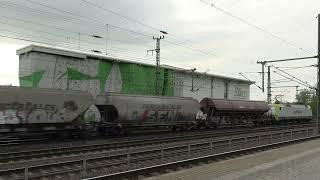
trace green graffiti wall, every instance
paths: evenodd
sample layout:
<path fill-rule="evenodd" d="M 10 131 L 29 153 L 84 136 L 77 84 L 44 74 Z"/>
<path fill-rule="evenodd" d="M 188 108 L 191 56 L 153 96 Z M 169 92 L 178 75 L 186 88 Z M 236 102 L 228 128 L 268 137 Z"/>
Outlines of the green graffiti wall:
<path fill-rule="evenodd" d="M 106 79 L 107 81 L 108 75 L 109 75 L 113 64 L 111 62 L 99 61 L 98 69 L 98 73 L 97 77 L 99 80 L 99 84 L 100 94 L 103 94 L 105 91 Z"/>
<path fill-rule="evenodd" d="M 122 88 L 121 92 L 127 94 L 155 95 L 156 77 L 156 72 L 155 67 L 141 65 L 126 63 L 119 63 L 120 73 L 121 71 L 122 84 Z M 160 70 L 160 82 L 159 80 L 160 87 L 159 87 L 161 95 L 170 96 L 174 96 L 173 79 L 174 79 L 173 75 L 173 71 L 162 68 Z"/>
<path fill-rule="evenodd" d="M 67 71 L 58 78 L 59 79 L 60 79 L 65 76 L 66 76 L 68 80 L 85 80 L 96 79 L 96 77 L 93 77 L 89 75 L 82 73 L 77 70 L 73 68 L 67 68 Z"/>
<path fill-rule="evenodd" d="M 56 70 L 51 74 L 47 74 L 45 70 L 33 72 L 29 75 L 20 77 L 20 85 L 23 87 L 29 87 L 50 88 L 51 82 L 54 84 L 59 84 L 54 88 L 68 89 L 72 90 L 73 89 L 79 90 L 80 87 L 85 91 L 91 92 L 93 94 L 103 94 L 111 89 L 112 92 L 128 94 L 151 95 L 155 95 L 156 77 L 156 71 L 155 67 L 121 62 L 116 63 L 109 61 L 90 61 L 83 63 L 83 61 L 80 65 L 76 62 L 72 64 L 67 63 L 67 59 L 59 62 L 60 64 Z M 174 96 L 174 71 L 168 69 L 160 68 L 159 89 L 160 95 L 167 96 Z M 88 89 L 93 87 L 98 90 L 93 93 Z M 42 87 L 39 87 L 40 81 L 46 81 L 50 83 L 41 83 Z M 41 65 L 36 64 L 35 68 L 40 69 Z M 79 83 L 84 83 L 79 86 Z M 109 88 L 111 87 L 118 87 L 116 88 Z M 44 64 L 43 66 L 48 67 Z M 77 84 L 77 87 L 74 85 Z"/>
<path fill-rule="evenodd" d="M 174 74 L 173 70 L 165 69 L 164 70 L 164 78 L 163 87 L 163 91 L 162 95 L 169 96 L 174 96 Z"/>
<path fill-rule="evenodd" d="M 25 87 L 32 87 L 37 88 L 39 87 L 39 83 L 41 79 L 42 79 L 45 72 L 44 70 L 40 70 L 42 71 L 38 71 L 34 72 L 30 75 L 19 77 L 20 85 L 20 86 Z"/>

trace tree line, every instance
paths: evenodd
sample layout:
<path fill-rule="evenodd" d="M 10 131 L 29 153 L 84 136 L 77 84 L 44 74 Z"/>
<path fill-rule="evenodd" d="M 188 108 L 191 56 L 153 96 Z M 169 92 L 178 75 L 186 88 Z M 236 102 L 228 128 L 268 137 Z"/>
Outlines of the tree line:
<path fill-rule="evenodd" d="M 316 92 L 315 90 L 303 89 L 304 90 L 300 90 L 298 94 L 296 96 L 296 100 L 295 104 L 300 104 L 307 105 L 311 106 L 313 114 L 315 115 L 317 111 L 316 106 L 317 108 L 316 97 Z"/>

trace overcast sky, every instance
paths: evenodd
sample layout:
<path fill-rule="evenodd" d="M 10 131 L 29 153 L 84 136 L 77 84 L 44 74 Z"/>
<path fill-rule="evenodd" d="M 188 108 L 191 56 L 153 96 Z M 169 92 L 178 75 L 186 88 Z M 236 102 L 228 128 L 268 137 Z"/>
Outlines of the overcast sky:
<path fill-rule="evenodd" d="M 169 33 L 161 43 L 161 63 L 186 68 L 196 67 L 199 71 L 240 78 L 239 72 L 243 72 L 247 77 L 261 85 L 261 76 L 257 73 L 244 73 L 261 71 L 261 67 L 256 61 L 316 55 L 317 41 L 317 13 L 319 13 L 320 1 L 316 0 L 258 0 L 223 0 L 207 1 L 224 10 L 251 23 L 280 38 L 276 38 L 267 33 L 256 29 L 198 0 L 164 0 L 160 1 L 152 0 L 85 0 L 106 9 L 101 9 L 79 0 L 59 0 L 55 1 L 45 0 L 0 0 L 0 35 L 26 39 L 72 49 L 80 49 L 85 51 L 98 50 L 103 53 L 107 51 L 110 56 L 149 63 L 155 63 L 155 56 L 146 55 L 146 50 L 154 48 L 155 42 L 151 37 L 160 35 L 159 28 Z M 18 85 L 18 58 L 15 54 L 15 50 L 32 43 L 0 37 L 0 84 L 9 84 Z M 300 69 L 293 69 L 286 71 L 312 85 L 316 84 L 316 68 L 311 67 Z M 289 67 L 296 67 L 316 64 L 316 59 L 273 64 L 274 66 Z M 273 89 L 273 94 L 279 94 L 284 91 L 284 99 L 290 101 L 294 100 L 295 88 Z M 266 99 L 266 94 L 261 93 L 259 89 L 252 85 L 251 90 L 251 99 Z M 272 68 L 272 80 L 285 79 L 274 73 Z M 94 38 L 87 35 L 98 35 L 105 39 Z M 297 85 L 293 83 L 282 83 L 278 85 Z"/>

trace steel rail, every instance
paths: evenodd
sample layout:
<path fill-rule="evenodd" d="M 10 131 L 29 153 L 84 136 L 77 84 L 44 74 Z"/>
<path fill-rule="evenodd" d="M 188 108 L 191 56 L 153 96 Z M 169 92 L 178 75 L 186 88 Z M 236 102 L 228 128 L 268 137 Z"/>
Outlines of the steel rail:
<path fill-rule="evenodd" d="M 11 161 L 26 161 L 29 159 L 33 159 L 37 158 L 39 159 L 48 157 L 53 156 L 64 156 L 72 154 L 88 153 L 96 151 L 106 151 L 114 149 L 120 150 L 123 149 L 127 149 L 131 147 L 144 146 L 149 146 L 153 144 L 161 144 L 174 142 L 195 140 L 207 138 L 225 136 L 238 135 L 247 133 L 252 132 L 257 132 L 272 131 L 285 129 L 289 127 L 270 127 L 268 128 L 253 129 L 247 130 L 249 129 L 235 131 L 226 133 L 227 132 L 214 133 L 191 135 L 172 137 L 158 138 L 144 139 L 133 141 L 131 140 L 122 142 L 106 143 L 102 143 L 77 146 L 52 148 L 32 150 L 13 152 L 0 153 L 0 163 L 5 163 Z"/>
<path fill-rule="evenodd" d="M 300 142 L 313 139 L 318 138 L 320 137 L 320 135 L 314 135 L 316 136 L 305 137 L 307 138 L 302 138 L 275 143 L 264 145 L 248 148 L 237 150 L 230 151 L 216 154 L 199 157 L 173 162 L 162 164 L 147 167 L 136 169 L 120 172 L 105 175 L 88 178 L 84 178 L 83 180 L 97 180 L 108 179 L 131 178 L 136 177 L 139 175 L 144 175 L 149 174 L 153 172 L 158 172 L 163 170 L 164 169 L 175 169 L 178 167 L 184 167 L 195 163 L 202 162 L 206 161 L 223 157 L 241 154 L 247 152 L 253 152 L 259 150 L 281 145 L 285 145 L 287 144 Z"/>
<path fill-rule="evenodd" d="M 166 146 L 158 146 L 148 147 L 147 149 L 139 148 L 134 148 L 127 150 L 104 153 L 95 153 L 84 155 L 78 155 L 62 158 L 54 158 L 39 160 L 32 165 L 22 165 L 14 167 L 15 163 L 12 163 L 10 169 L 10 162 L 6 169 L 1 168 L 0 174 L 10 175 L 10 172 L 16 171 L 20 171 L 20 178 L 25 179 L 39 177 L 51 176 L 78 171 L 74 174 L 81 175 L 78 177 L 90 177 L 94 176 L 92 170 L 99 169 L 107 169 L 109 172 L 104 173 L 111 177 L 122 171 L 127 172 L 139 172 L 141 168 L 146 169 L 153 167 L 163 166 L 168 163 L 171 164 L 196 158 L 197 159 L 209 156 L 213 156 L 222 153 L 228 153 L 245 149 L 256 148 L 270 144 L 287 142 L 299 139 L 306 139 L 315 137 L 317 131 L 313 128 L 299 128 L 301 129 L 284 130 L 276 132 L 270 132 L 251 134 L 245 135 L 241 137 L 233 137 L 219 140 L 215 139 L 204 140 L 200 142 L 188 143 L 181 143 L 180 145 Z M 66 167 L 61 169 L 55 169 L 59 167 Z"/>

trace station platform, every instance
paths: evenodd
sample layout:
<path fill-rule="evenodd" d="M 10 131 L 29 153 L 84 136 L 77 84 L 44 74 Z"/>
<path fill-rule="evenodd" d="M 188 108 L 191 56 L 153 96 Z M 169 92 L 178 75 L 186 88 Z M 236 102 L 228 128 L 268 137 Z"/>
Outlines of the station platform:
<path fill-rule="evenodd" d="M 316 139 L 302 143 L 265 151 L 239 157 L 233 159 L 223 160 L 209 164 L 200 165 L 195 167 L 152 177 L 145 179 L 152 180 L 210 180 L 233 180 L 288 180 L 286 179 L 295 180 L 316 180 L 320 179 L 320 140 Z"/>

